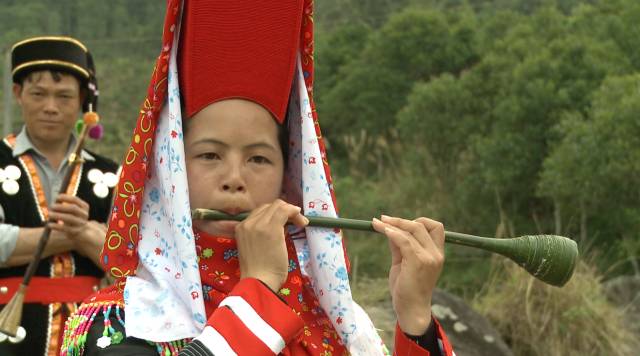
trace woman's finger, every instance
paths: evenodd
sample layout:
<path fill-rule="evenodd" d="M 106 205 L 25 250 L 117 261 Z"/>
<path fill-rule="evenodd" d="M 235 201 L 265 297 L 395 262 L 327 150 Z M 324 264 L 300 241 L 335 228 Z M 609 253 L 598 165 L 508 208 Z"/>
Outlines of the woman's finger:
<path fill-rule="evenodd" d="M 302 227 L 307 225 L 308 221 L 301 213 L 301 208 L 297 206 L 282 202 L 284 203 L 280 205 L 273 212 L 272 218 L 273 222 L 279 225 L 282 224 L 283 226 L 288 222 L 295 224 L 297 226 Z"/>
<path fill-rule="evenodd" d="M 391 254 L 392 262 L 391 260 L 392 265 L 399 264 L 402 260 L 402 254 L 398 246 L 392 240 L 392 239 L 387 236 L 389 246 Z M 372 218 L 372 224 L 375 230 L 380 233 L 386 236 L 386 229 L 388 225 L 376 218 Z"/>
<path fill-rule="evenodd" d="M 445 233 L 444 226 L 441 222 L 431 219 L 424 217 L 419 217 L 415 221 L 423 225 L 424 225 L 430 236 L 435 245 L 437 246 L 440 251 L 444 251 L 445 237 Z"/>
<path fill-rule="evenodd" d="M 245 224 L 258 219 L 263 215 L 265 210 L 269 208 L 270 204 L 263 204 L 257 208 L 252 210 L 248 216 L 248 217 L 239 223 L 242 223 L 240 224 L 245 223 Z"/>
<path fill-rule="evenodd" d="M 409 232 L 418 242 L 422 247 L 427 247 L 430 237 L 426 228 L 424 225 L 418 222 L 399 218 L 382 215 L 381 220 L 386 223 L 405 231 Z"/>
<path fill-rule="evenodd" d="M 374 218 L 373 221 L 373 225 L 375 230 L 387 236 L 391 245 L 392 259 L 392 264 L 396 264 L 401 262 L 403 258 L 411 258 L 417 254 L 419 250 L 424 249 L 416 240 L 411 233 L 408 232 Z"/>
<path fill-rule="evenodd" d="M 393 245 L 397 248 L 400 253 L 400 256 L 397 256 L 396 263 L 400 263 L 403 259 L 407 259 L 407 261 L 415 261 L 415 257 L 417 254 L 418 250 L 422 248 L 409 233 L 406 232 L 393 227 L 386 227 L 385 230 L 385 234 Z"/>
<path fill-rule="evenodd" d="M 308 223 L 308 219 L 302 215 L 300 207 L 290 204 L 280 199 L 276 199 L 271 205 L 265 213 L 265 216 L 268 216 L 270 222 L 275 224 L 284 226 L 288 222 L 292 223 L 299 227 L 305 227 Z"/>

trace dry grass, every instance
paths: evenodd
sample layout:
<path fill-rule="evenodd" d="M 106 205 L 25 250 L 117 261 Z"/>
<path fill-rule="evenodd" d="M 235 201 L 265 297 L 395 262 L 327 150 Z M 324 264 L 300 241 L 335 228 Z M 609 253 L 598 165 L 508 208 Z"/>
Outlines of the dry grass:
<path fill-rule="evenodd" d="M 540 282 L 531 277 L 519 267 L 510 262 L 497 263 L 492 277 L 475 299 L 473 307 L 482 314 L 488 317 L 517 355 L 631 355 L 636 354 L 639 344 L 623 322 L 623 308 L 615 306 L 608 301 L 602 286 L 602 277 L 595 268 L 581 261 L 578 265 L 572 280 L 562 288 L 551 287 Z"/>
<path fill-rule="evenodd" d="M 489 319 L 493 325 L 513 350 L 514 355 L 605 355 L 610 356 L 636 355 L 640 345 L 623 320 L 624 306 L 617 306 L 608 301 L 602 286 L 602 277 L 592 265 L 581 261 L 571 281 L 561 288 L 552 287 L 537 281 L 516 265 L 499 258 L 494 260 L 495 265 L 491 277 L 474 299 L 471 307 Z M 352 286 L 354 297 L 369 314 L 387 345 L 392 347 L 395 321 L 389 297 L 386 278 L 360 278 Z"/>

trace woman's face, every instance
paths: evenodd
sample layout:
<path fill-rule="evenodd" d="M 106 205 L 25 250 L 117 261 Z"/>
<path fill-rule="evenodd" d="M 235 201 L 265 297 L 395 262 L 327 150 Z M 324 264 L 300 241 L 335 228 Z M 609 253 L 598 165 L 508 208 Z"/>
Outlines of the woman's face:
<path fill-rule="evenodd" d="M 191 208 L 203 208 L 219 210 L 232 214 L 249 211 L 263 204 L 270 203 L 280 196 L 283 177 L 284 163 L 278 137 L 278 127 L 276 122 L 268 111 L 254 102 L 238 99 L 229 99 L 211 104 L 190 118 L 186 126 L 185 141 L 186 167 L 187 171 Z M 194 227 L 210 234 L 233 237 L 236 222 L 195 220 Z"/>

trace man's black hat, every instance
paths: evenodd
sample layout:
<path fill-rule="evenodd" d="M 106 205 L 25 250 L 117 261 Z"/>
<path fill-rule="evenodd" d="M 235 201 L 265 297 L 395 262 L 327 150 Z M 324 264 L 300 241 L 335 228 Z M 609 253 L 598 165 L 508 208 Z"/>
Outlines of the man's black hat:
<path fill-rule="evenodd" d="M 15 44 L 12 48 L 12 72 L 13 82 L 20 84 L 25 76 L 32 72 L 42 70 L 52 70 L 65 72 L 76 76 L 87 90 L 87 95 L 83 104 L 83 112 L 89 111 L 89 104 L 92 104 L 93 111 L 97 110 L 98 89 L 93 58 L 84 44 L 74 38 L 62 36 L 44 36 L 25 39 Z"/>

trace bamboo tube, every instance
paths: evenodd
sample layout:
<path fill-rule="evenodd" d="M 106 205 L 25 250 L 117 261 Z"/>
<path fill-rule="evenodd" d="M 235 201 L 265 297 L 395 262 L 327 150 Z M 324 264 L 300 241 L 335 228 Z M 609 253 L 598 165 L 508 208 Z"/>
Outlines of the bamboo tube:
<path fill-rule="evenodd" d="M 573 274 L 579 254 L 576 242 L 566 237 L 555 235 L 528 235 L 506 239 L 488 238 L 454 232 L 445 231 L 445 242 L 472 247 L 499 254 L 512 260 L 538 279 L 548 284 L 560 287 L 567 283 Z M 309 220 L 309 226 L 331 228 L 350 229 L 364 231 L 374 231 L 371 221 L 340 218 L 333 218 L 313 216 L 306 216 Z M 249 214 L 245 213 L 235 215 L 229 215 L 218 211 L 205 209 L 193 209 L 192 218 L 198 220 L 222 220 L 243 221 Z"/>

